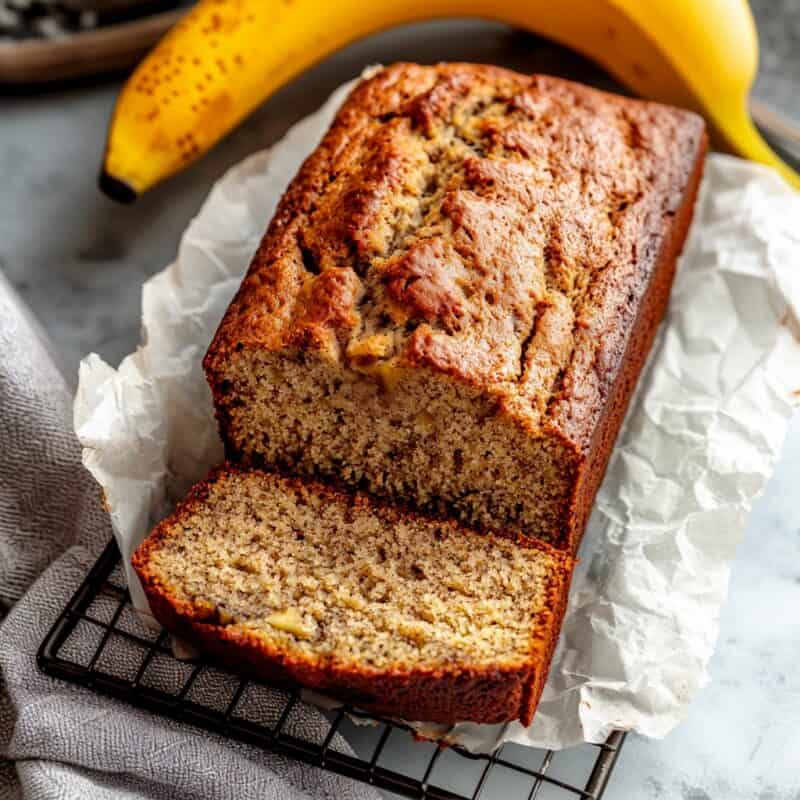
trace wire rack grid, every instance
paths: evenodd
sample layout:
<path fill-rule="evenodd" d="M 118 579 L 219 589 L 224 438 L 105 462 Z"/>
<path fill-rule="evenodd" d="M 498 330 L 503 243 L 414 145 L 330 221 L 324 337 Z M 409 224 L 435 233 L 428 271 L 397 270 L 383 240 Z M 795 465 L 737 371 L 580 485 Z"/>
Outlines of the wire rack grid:
<path fill-rule="evenodd" d="M 186 661 L 174 657 L 167 632 L 149 630 L 134 612 L 122 573 L 119 550 L 112 540 L 56 620 L 39 649 L 37 660 L 40 669 L 48 674 L 118 698 L 150 711 L 373 785 L 390 796 L 435 800 L 490 800 L 494 797 L 527 800 L 599 800 L 605 791 L 624 742 L 625 733 L 615 731 L 605 743 L 556 752 L 506 744 L 490 755 L 476 755 L 456 747 L 443 748 L 434 743 L 415 741 L 408 729 L 395 721 L 374 717 L 349 705 L 311 716 L 318 722 L 309 728 L 300 689 L 276 687 L 243 677 L 200 660 Z"/>

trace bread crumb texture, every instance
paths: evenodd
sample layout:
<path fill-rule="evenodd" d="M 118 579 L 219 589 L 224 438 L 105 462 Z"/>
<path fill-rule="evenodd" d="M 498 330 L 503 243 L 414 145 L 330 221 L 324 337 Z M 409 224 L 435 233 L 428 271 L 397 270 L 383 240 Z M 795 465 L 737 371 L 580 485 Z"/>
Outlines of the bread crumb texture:
<path fill-rule="evenodd" d="M 150 592 L 157 586 L 176 608 L 214 609 L 212 623 L 257 636 L 272 650 L 324 664 L 331 662 L 361 670 L 498 669 L 530 663 L 554 635 L 568 562 L 556 552 L 500 536 L 476 534 L 449 522 L 411 516 L 344 493 L 267 474 L 232 470 L 206 484 L 201 498 L 193 498 L 159 528 L 135 556 L 134 563 Z"/>

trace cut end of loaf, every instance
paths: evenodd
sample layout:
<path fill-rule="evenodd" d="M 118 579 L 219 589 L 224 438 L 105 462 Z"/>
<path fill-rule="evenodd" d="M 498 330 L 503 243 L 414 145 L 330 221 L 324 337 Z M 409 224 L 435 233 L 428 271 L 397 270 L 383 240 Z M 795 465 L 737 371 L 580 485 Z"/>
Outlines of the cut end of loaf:
<path fill-rule="evenodd" d="M 555 550 L 513 537 L 479 534 L 447 521 L 414 516 L 318 485 L 232 468 L 218 472 L 198 488 L 170 519 L 161 524 L 135 554 L 134 563 L 157 618 L 192 638 L 222 639 L 243 644 L 282 671 L 282 677 L 348 697 L 370 707 L 370 684 L 382 687 L 375 701 L 396 704 L 398 692 L 407 699 L 399 704 L 409 718 L 486 721 L 524 717 L 547 668 L 550 649 L 557 633 L 568 580 L 569 561 Z M 455 711 L 458 697 L 471 697 L 472 706 Z M 416 697 L 415 680 L 427 682 Z"/>
<path fill-rule="evenodd" d="M 563 547 L 569 537 L 570 507 L 579 459 L 568 442 L 527 427 L 510 413 L 500 413 L 501 400 L 479 389 L 424 369 L 391 365 L 391 374 L 361 372 L 302 353 L 251 348 L 233 355 L 211 380 L 230 456 L 247 463 L 342 484 L 430 513 L 451 516 L 481 530 L 509 528 Z"/>

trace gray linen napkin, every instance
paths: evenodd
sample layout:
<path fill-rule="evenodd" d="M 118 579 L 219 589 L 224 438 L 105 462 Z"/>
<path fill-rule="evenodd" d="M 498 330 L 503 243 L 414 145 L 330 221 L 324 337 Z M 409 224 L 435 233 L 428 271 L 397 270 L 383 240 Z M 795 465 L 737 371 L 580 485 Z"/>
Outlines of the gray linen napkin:
<path fill-rule="evenodd" d="M 42 675 L 35 665 L 35 653 L 43 637 L 111 534 L 96 485 L 80 464 L 80 451 L 71 429 L 71 392 L 52 360 L 44 335 L 6 281 L 0 274 L 0 800 L 24 799 L 97 800 L 110 797 L 221 800 L 255 797 L 288 799 L 313 798 L 377 798 L 375 790 L 319 770 L 176 723 Z M 313 708 L 294 721 L 295 731 L 318 741 L 328 729 L 323 716 Z M 339 736 L 331 745 L 342 752 L 353 753 Z"/>

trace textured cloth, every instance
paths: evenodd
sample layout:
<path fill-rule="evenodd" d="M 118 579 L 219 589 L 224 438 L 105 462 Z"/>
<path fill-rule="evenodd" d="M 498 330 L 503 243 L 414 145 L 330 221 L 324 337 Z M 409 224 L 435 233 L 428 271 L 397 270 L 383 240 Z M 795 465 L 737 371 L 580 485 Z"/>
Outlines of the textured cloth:
<path fill-rule="evenodd" d="M 0 715 L 0 800 L 27 798 L 91 800 L 113 797 L 221 800 L 225 798 L 376 798 L 374 790 L 333 775 L 148 713 L 46 676 L 37 670 L 34 655 L 45 634 L 109 538 L 110 530 L 96 485 L 81 466 L 79 448 L 71 429 L 71 398 L 69 388 L 54 364 L 41 330 L 0 275 L 0 619 Z M 321 713 L 310 709 L 294 722 L 295 731 L 318 741 L 328 727 Z M 333 740 L 333 747 L 351 753 L 344 740 Z M 96 642 L 78 640 L 75 646 L 91 648 Z"/>

